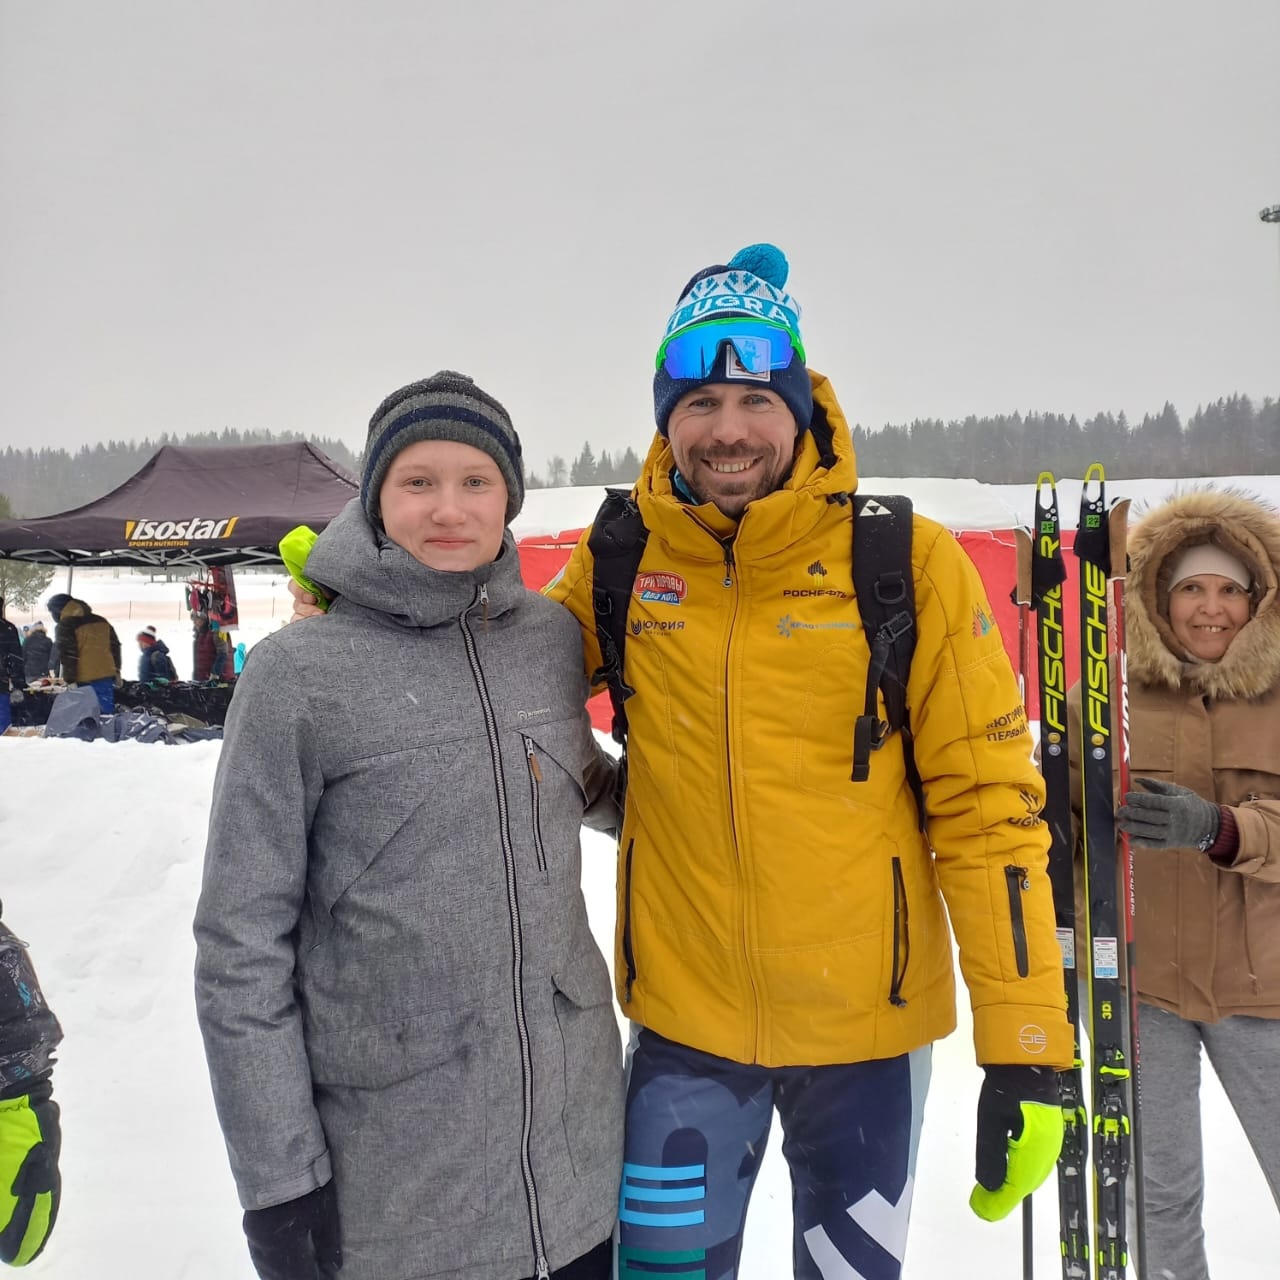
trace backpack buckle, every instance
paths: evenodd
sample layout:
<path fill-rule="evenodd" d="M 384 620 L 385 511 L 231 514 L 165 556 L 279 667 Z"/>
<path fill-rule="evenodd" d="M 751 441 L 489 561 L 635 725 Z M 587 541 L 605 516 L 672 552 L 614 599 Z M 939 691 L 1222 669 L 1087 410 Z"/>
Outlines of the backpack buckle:
<path fill-rule="evenodd" d="M 856 782 L 868 780 L 869 774 L 869 759 L 871 752 L 879 749 L 888 738 L 890 727 L 888 723 L 873 715 L 862 715 L 855 719 L 853 764 L 851 780 Z"/>

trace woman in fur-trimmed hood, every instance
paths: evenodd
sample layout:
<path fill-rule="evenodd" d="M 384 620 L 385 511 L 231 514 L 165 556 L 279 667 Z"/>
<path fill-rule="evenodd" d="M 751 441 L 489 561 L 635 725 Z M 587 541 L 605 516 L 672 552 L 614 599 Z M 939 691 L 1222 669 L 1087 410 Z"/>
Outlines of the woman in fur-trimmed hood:
<path fill-rule="evenodd" d="M 1275 1197 L 1280 1204 L 1280 1108 L 1274 1088 L 1280 1038 L 1280 513 L 1241 490 L 1196 489 L 1174 497 L 1145 516 L 1130 536 L 1126 602 L 1132 787 L 1116 815 L 1134 850 L 1138 920 L 1136 986 L 1140 1009 L 1148 1273 L 1190 1280 L 1209 1276 L 1201 1222 L 1203 1184 L 1198 1089 L 1202 1045 L 1241 1120 Z"/>

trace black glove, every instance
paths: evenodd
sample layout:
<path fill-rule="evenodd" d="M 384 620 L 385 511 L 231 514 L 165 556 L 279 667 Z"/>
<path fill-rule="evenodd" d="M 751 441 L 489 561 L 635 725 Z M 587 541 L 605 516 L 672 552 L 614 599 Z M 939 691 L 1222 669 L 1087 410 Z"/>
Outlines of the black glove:
<path fill-rule="evenodd" d="M 56 1221 L 60 1201 L 61 1183 L 58 1165 L 61 1139 L 58 1105 L 51 1100 L 51 1087 L 46 1079 L 23 1095 L 0 1100 L 0 1262 L 22 1267 L 41 1253 Z"/>
<path fill-rule="evenodd" d="M 1042 1183 L 1056 1163 L 1063 1137 L 1063 1118 L 1056 1070 L 1026 1065 L 985 1065 L 985 1079 L 980 1094 L 977 1113 L 975 1173 L 977 1181 L 969 1202 L 976 1215 L 992 1222 L 1001 1218 Z"/>
<path fill-rule="evenodd" d="M 1116 814 L 1116 822 L 1135 844 L 1153 848 L 1195 848 L 1206 850 L 1212 845 L 1220 830 L 1221 816 L 1217 805 L 1203 799 L 1190 789 L 1170 782 L 1139 778 L 1135 782 L 1146 790 L 1128 792 Z"/>
<path fill-rule="evenodd" d="M 331 1181 L 301 1197 L 267 1208 L 244 1211 L 243 1225 L 252 1261 L 261 1280 L 323 1280 L 341 1268 L 342 1260 L 338 1214 L 334 1185 Z"/>

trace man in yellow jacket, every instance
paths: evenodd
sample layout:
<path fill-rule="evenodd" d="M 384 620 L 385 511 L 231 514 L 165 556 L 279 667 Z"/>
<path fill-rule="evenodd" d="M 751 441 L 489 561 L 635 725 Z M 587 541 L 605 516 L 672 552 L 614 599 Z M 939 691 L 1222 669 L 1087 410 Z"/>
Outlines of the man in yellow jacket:
<path fill-rule="evenodd" d="M 629 778 L 618 856 L 616 994 L 633 1024 L 618 1259 L 621 1280 L 675 1267 L 711 1278 L 736 1277 L 748 1201 L 776 1107 L 794 1187 L 796 1277 L 899 1277 L 933 1041 L 955 1029 L 951 920 L 973 1009 L 975 1049 L 987 1075 L 978 1106 L 976 1213 L 1001 1218 L 1048 1175 L 1062 1139 L 1056 1072 L 1072 1062 L 1040 810 L 1043 797 L 1014 677 L 976 570 L 951 534 L 916 515 L 911 544 L 918 634 L 906 698 L 928 821 L 923 833 L 898 734 L 872 756 L 868 781 L 850 782 L 854 722 L 863 708 L 870 654 L 853 589 L 852 493 L 858 483 L 850 433 L 828 380 L 808 369 L 783 254 L 760 244 L 696 274 L 682 292 L 657 354 L 654 388 L 658 431 L 634 494 L 649 534 L 630 600 L 623 677 L 635 694 L 627 701 Z M 580 619 L 588 674 L 600 672 L 588 530 L 549 593 Z"/>

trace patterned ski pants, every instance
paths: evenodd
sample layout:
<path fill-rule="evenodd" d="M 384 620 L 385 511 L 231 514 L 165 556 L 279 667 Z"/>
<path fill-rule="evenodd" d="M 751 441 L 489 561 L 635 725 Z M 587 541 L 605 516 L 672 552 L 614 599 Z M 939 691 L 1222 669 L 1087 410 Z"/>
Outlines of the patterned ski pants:
<path fill-rule="evenodd" d="M 766 1146 L 775 1107 L 780 1117 L 793 1191 L 793 1259 L 795 1280 L 898 1280 L 905 1248 L 923 1106 L 930 1075 L 931 1047 L 892 1059 L 818 1067 L 762 1068 L 714 1057 L 639 1030 L 630 1044 L 624 1165 L 619 1214 L 618 1280 L 652 1280 L 655 1273 L 690 1280 L 736 1280 L 748 1203 Z"/>

